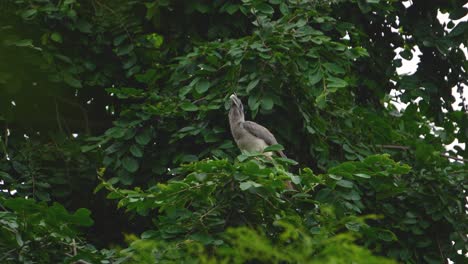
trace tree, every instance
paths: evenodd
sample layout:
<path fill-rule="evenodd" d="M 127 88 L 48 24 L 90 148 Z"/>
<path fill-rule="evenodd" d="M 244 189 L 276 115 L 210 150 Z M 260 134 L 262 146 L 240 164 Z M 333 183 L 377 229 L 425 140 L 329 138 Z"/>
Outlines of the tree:
<path fill-rule="evenodd" d="M 467 105 L 462 95 L 467 83 L 465 48 L 468 22 L 453 23 L 467 14 L 463 1 L 394 1 L 364 0 L 321 1 L 317 0 L 169 1 L 84 1 L 20 0 L 1 3 L 0 85 L 1 161 L 0 261 L 8 263 L 25 262 L 45 263 L 87 261 L 146 263 L 162 262 L 241 263 L 249 262 L 272 263 L 439 263 L 448 259 L 463 264 L 467 250 L 466 177 Z M 235 91 L 248 105 L 247 115 L 272 129 L 290 159 L 265 160 L 260 153 L 240 155 L 229 134 L 227 118 L 228 96 Z M 418 47 L 421 53 L 416 73 L 399 76 L 397 69 Z M 450 22 L 442 25 L 437 18 L 438 13 L 449 14 Z M 284 188 L 283 180 L 290 180 L 298 187 L 293 191 Z M 396 99 L 408 105 L 400 112 L 394 104 Z M 456 106 L 453 86 L 463 100 Z M 452 151 L 445 148 L 456 139 L 459 144 Z"/>

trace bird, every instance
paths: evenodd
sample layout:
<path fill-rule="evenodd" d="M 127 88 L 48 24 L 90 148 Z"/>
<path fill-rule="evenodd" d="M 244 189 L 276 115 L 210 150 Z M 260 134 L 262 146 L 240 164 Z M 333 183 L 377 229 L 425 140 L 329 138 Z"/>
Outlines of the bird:
<path fill-rule="evenodd" d="M 243 152 L 263 152 L 266 147 L 277 144 L 278 143 L 274 135 L 265 127 L 252 121 L 245 121 L 244 108 L 241 100 L 234 94 L 230 95 L 231 105 L 229 113 L 229 122 L 232 135 L 239 149 Z M 286 155 L 280 150 L 275 152 L 285 159 Z M 273 152 L 266 152 L 263 154 L 271 159 Z"/>

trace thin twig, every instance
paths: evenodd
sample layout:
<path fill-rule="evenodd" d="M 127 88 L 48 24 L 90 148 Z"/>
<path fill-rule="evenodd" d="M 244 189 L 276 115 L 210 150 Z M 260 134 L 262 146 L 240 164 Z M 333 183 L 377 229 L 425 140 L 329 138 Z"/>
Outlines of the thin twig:
<path fill-rule="evenodd" d="M 203 218 L 204 218 L 213 211 L 219 207 L 219 205 L 215 206 L 208 210 L 207 212 L 200 216 L 199 221 L 202 222 Z"/>
<path fill-rule="evenodd" d="M 86 109 L 80 104 L 71 100 L 57 96 L 55 98 L 63 102 L 68 104 L 73 105 L 80 109 L 82 113 L 84 122 L 85 122 L 85 130 L 88 135 L 90 133 L 89 122 L 89 121 Z"/>
<path fill-rule="evenodd" d="M 62 134 L 66 134 L 65 133 L 63 129 L 61 124 L 59 111 L 57 102 L 58 101 L 54 100 L 55 105 L 56 119 L 59 130 Z"/>
<path fill-rule="evenodd" d="M 442 259 L 446 260 L 447 259 L 444 255 L 440 245 L 439 237 L 438 236 L 436 232 L 436 237 L 437 245 L 439 250 L 440 256 L 441 254 Z M 448 263 L 448 261 L 444 262 L 447 263 Z"/>
<path fill-rule="evenodd" d="M 271 206 L 276 209 L 278 209 L 275 205 L 270 202 L 269 200 L 257 193 L 254 193 L 265 201 Z"/>
<path fill-rule="evenodd" d="M 195 104 L 201 101 L 206 99 L 206 96 L 202 97 L 193 101 L 192 103 Z"/>

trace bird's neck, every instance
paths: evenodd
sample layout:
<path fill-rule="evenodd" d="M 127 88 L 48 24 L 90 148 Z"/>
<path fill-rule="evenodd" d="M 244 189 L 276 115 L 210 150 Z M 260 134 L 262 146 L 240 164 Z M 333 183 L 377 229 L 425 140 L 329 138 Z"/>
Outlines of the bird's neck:
<path fill-rule="evenodd" d="M 239 114 L 236 110 L 232 109 L 231 110 L 229 114 L 229 122 L 232 128 L 233 125 L 237 125 L 242 122 L 245 122 L 245 119 L 243 114 Z"/>

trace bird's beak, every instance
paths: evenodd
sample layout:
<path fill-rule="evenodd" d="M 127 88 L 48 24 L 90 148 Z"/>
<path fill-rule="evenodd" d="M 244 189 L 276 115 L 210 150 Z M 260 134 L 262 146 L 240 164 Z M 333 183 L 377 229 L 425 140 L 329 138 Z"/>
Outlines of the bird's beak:
<path fill-rule="evenodd" d="M 236 94 L 232 94 L 229 98 L 230 98 L 231 102 L 237 106 L 238 107 L 239 107 L 241 102 L 239 98 L 238 98 Z"/>

